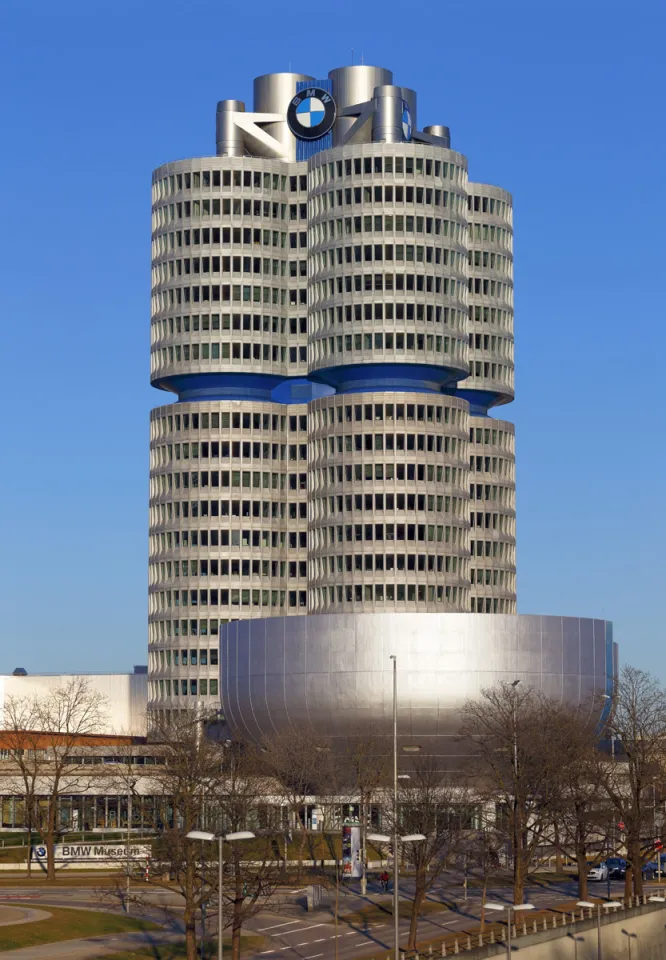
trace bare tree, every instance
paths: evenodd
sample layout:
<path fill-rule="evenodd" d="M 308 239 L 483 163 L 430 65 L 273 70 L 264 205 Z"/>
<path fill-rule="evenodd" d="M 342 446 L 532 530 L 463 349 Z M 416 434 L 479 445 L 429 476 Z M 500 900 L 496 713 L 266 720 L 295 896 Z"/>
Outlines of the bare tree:
<path fill-rule="evenodd" d="M 229 880 L 224 879 L 222 905 L 225 926 L 231 926 L 232 946 L 232 960 L 240 960 L 242 928 L 249 919 L 266 906 L 276 887 L 281 865 L 275 857 L 271 834 L 257 836 L 254 841 L 230 844 L 225 857 L 225 869 L 229 874 Z M 236 741 L 227 745 L 224 752 L 223 787 L 216 810 L 216 828 L 218 833 L 225 834 L 244 830 L 255 823 L 260 802 L 270 795 L 275 787 L 262 770 L 263 765 L 253 746 Z"/>
<path fill-rule="evenodd" d="M 513 895 L 515 903 L 522 903 L 527 875 L 538 854 L 540 847 L 551 839 L 553 815 L 559 795 L 562 744 L 553 731 L 559 725 L 563 707 L 528 688 L 522 688 L 516 684 L 501 684 L 492 688 L 482 690 L 480 698 L 466 703 L 463 709 L 462 737 L 470 745 L 472 754 L 471 769 L 476 777 L 475 789 L 479 797 L 495 804 L 498 810 L 495 830 L 509 842 L 513 860 Z"/>
<path fill-rule="evenodd" d="M 187 960 L 196 960 L 197 942 L 196 915 L 211 898 L 211 886 L 209 861 L 216 851 L 202 848 L 202 843 L 186 837 L 190 831 L 207 827 L 206 813 L 217 801 L 221 793 L 222 767 L 222 746 L 203 737 L 202 719 L 193 711 L 180 714 L 167 721 L 154 723 L 150 737 L 158 743 L 163 763 L 154 769 L 155 791 L 161 798 L 158 827 L 160 831 L 154 850 L 154 860 L 149 864 L 148 875 L 153 884 L 177 891 L 182 898 Z"/>
<path fill-rule="evenodd" d="M 46 696 L 8 697 L 5 703 L 3 740 L 17 771 L 16 780 L 21 783 L 24 795 L 26 824 L 30 834 L 36 830 L 47 852 L 47 875 L 49 880 L 56 880 L 55 845 L 62 828 L 59 821 L 60 798 L 65 794 L 85 792 L 90 782 L 90 774 L 73 763 L 77 748 L 89 736 L 100 732 L 104 722 L 106 699 L 93 689 L 86 677 L 73 677 L 63 685 Z"/>
<path fill-rule="evenodd" d="M 579 899 L 588 900 L 589 853 L 596 848 L 600 856 L 605 852 L 610 803 L 603 789 L 606 766 L 605 758 L 599 749 L 596 733 L 580 713 L 557 710 L 554 714 L 549 732 L 560 748 L 559 795 L 554 807 L 553 840 L 560 850 L 576 861 Z"/>
<path fill-rule="evenodd" d="M 422 834 L 426 839 L 401 845 L 402 858 L 414 872 L 415 890 L 411 911 L 408 950 L 416 950 L 419 914 L 428 891 L 446 868 L 451 865 L 462 850 L 469 831 L 474 828 L 474 814 L 467 791 L 458 779 L 455 787 L 432 758 L 424 757 L 417 760 L 409 780 L 401 781 L 398 796 L 398 817 L 397 832 L 401 835 Z M 383 822 L 394 832 L 393 811 L 386 809 Z"/>
<path fill-rule="evenodd" d="M 292 825 L 299 833 L 298 856 L 298 874 L 301 874 L 307 838 L 305 817 L 307 802 L 320 788 L 331 783 L 331 749 L 325 739 L 316 735 L 312 730 L 306 728 L 301 730 L 293 729 L 281 731 L 262 742 L 261 753 L 264 772 L 274 780 L 278 791 L 287 806 Z"/>
<path fill-rule="evenodd" d="M 487 889 L 490 877 L 500 867 L 500 858 L 501 838 L 494 828 L 494 818 L 492 823 L 486 823 L 483 809 L 480 813 L 480 821 L 477 829 L 471 832 L 465 843 L 464 855 L 467 861 L 481 878 L 481 903 L 480 926 L 481 931 L 485 929 Z"/>
<path fill-rule="evenodd" d="M 182 898 L 187 960 L 195 960 L 197 948 L 196 917 L 209 906 L 209 916 L 222 909 L 224 927 L 231 929 L 233 959 L 239 960 L 242 928 L 249 918 L 265 905 L 272 894 L 281 865 L 275 856 L 270 833 L 239 843 L 223 843 L 223 890 L 220 898 L 219 879 L 219 843 L 188 838 L 190 831 L 204 831 L 218 837 L 250 828 L 255 831 L 258 807 L 274 792 L 253 749 L 241 743 L 220 742 L 205 738 L 206 725 L 200 716 L 193 712 L 180 714 L 171 720 L 154 726 L 152 736 L 157 743 L 161 761 L 151 773 L 155 783 L 154 792 L 162 797 L 154 860 L 149 867 L 149 877 L 154 885 L 177 891 Z"/>
<path fill-rule="evenodd" d="M 625 666 L 621 672 L 612 714 L 608 724 L 608 733 L 622 745 L 622 755 L 617 762 L 607 763 L 604 787 L 617 813 L 618 819 L 623 822 L 627 849 L 626 896 L 643 894 L 643 848 L 650 852 L 653 846 L 646 843 L 651 822 L 648 812 L 648 801 L 655 777 L 662 778 L 666 764 L 666 693 L 653 676 L 630 666 Z"/>

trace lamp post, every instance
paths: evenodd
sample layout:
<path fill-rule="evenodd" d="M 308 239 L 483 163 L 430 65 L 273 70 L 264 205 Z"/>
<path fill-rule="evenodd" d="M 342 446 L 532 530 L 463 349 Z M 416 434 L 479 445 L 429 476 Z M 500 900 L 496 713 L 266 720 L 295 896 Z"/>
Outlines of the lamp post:
<path fill-rule="evenodd" d="M 406 843 L 423 841 L 427 839 L 425 835 L 416 833 L 399 836 L 395 829 L 392 837 L 387 835 L 377 834 L 369 834 L 367 838 L 369 841 L 379 843 L 391 843 L 393 840 L 394 862 L 394 935 L 395 940 L 394 949 L 394 954 L 395 960 L 400 960 L 399 937 L 399 919 L 398 910 L 399 902 L 397 898 L 397 884 L 398 874 L 397 865 L 399 861 L 398 847 L 398 843 Z"/>
<path fill-rule="evenodd" d="M 507 944 L 507 960 L 511 960 L 512 942 L 512 911 L 515 913 L 521 911 L 530 910 L 534 909 L 534 904 L 525 903 L 521 904 L 510 904 L 505 906 L 504 904 L 491 903 L 485 902 L 485 908 L 490 910 L 501 911 L 507 909 L 508 928 L 506 946 Z"/>
<path fill-rule="evenodd" d="M 397 655 L 390 655 L 393 665 L 393 821 L 394 827 L 393 831 L 394 871 L 393 909 L 394 919 L 394 937 L 395 941 L 394 950 L 395 960 L 400 960 L 399 943 L 399 870 L 398 847 L 398 778 L 397 755 Z"/>
<path fill-rule="evenodd" d="M 619 907 L 619 901 L 609 901 L 602 904 L 585 901 L 578 901 L 576 906 L 593 910 L 596 905 L 597 911 L 597 960 L 602 960 L 601 920 L 601 909 L 607 910 Z"/>
<path fill-rule="evenodd" d="M 132 798 L 137 780 L 134 778 L 129 778 L 127 782 L 127 838 L 126 861 L 126 899 L 125 906 L 126 914 L 130 914 L 130 879 L 131 857 L 131 831 L 132 809 Z"/>
<path fill-rule="evenodd" d="M 218 941 L 218 960 L 223 960 L 223 845 L 224 841 L 231 842 L 248 839 L 254 839 L 255 835 L 252 831 L 241 831 L 225 834 L 216 834 L 204 831 L 192 830 L 186 835 L 188 839 L 199 840 L 209 842 L 218 841 Z"/>
<path fill-rule="evenodd" d="M 518 775 L 519 771 L 518 756 L 518 743 L 516 717 L 516 699 L 515 694 L 517 686 L 521 683 L 520 678 L 513 681 L 502 681 L 503 685 L 511 689 L 512 748 L 512 755 L 514 782 L 513 817 L 513 858 L 514 886 L 516 881 L 516 867 L 518 852 L 518 844 L 520 835 L 520 831 L 518 823 L 518 815 L 519 803 L 517 794 L 518 792 Z"/>

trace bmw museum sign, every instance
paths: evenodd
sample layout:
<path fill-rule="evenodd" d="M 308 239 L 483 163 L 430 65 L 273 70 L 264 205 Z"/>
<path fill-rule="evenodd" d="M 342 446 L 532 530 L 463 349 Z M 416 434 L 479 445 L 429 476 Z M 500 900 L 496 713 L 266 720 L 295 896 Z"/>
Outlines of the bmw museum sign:
<path fill-rule="evenodd" d="M 127 844 L 96 844 L 57 844 L 54 848 L 54 862 L 66 863 L 100 861 L 113 862 L 126 862 L 128 857 Z M 147 844 L 130 845 L 129 854 L 129 859 L 145 861 L 151 858 L 151 846 Z M 34 862 L 47 864 L 47 848 L 41 844 L 32 847 L 31 858 Z"/>
<path fill-rule="evenodd" d="M 319 86 L 310 86 L 298 93 L 290 102 L 287 113 L 287 121 L 289 128 L 296 138 L 303 140 L 314 140 L 322 137 L 330 131 L 335 121 L 336 113 L 335 101 L 329 92 Z"/>

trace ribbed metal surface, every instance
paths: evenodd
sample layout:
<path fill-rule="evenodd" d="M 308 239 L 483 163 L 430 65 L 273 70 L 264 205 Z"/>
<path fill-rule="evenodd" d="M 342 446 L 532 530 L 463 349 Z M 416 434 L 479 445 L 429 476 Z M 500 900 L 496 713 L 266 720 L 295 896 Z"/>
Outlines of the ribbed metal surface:
<path fill-rule="evenodd" d="M 398 657 L 398 727 L 400 742 L 421 745 L 421 755 L 459 756 L 460 711 L 466 699 L 478 697 L 482 689 L 515 679 L 577 709 L 595 721 L 609 708 L 602 695 L 613 693 L 616 668 L 611 623 L 601 620 L 546 616 L 479 616 L 472 614 L 402 614 L 326 615 L 227 623 L 221 633 L 221 690 L 226 719 L 237 733 L 259 739 L 276 731 L 310 729 L 338 743 L 369 732 L 391 736 L 392 697 L 391 654 Z"/>

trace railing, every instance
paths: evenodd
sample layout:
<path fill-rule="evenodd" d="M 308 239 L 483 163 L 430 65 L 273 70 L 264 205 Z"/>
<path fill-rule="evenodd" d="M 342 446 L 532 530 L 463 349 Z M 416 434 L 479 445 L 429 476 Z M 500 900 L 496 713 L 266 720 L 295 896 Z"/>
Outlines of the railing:
<path fill-rule="evenodd" d="M 494 921 L 483 930 L 447 936 L 443 940 L 428 944 L 427 948 L 414 951 L 402 950 L 400 954 L 401 960 L 429 960 L 436 957 L 445 957 L 470 951 L 489 944 L 506 944 L 508 937 L 507 924 Z M 588 908 L 580 908 L 574 911 L 567 911 L 547 908 L 537 917 L 528 919 L 524 918 L 517 922 L 512 923 L 511 934 L 512 941 L 521 937 L 559 929 L 564 930 L 583 920 L 596 920 L 598 911 Z M 631 897 L 628 901 L 620 900 L 615 901 L 619 906 L 612 912 L 611 917 L 621 916 L 626 910 L 650 904 L 649 895 Z M 386 960 L 393 960 L 393 953 L 387 956 Z M 601 916 L 606 923 L 606 911 Z"/>

